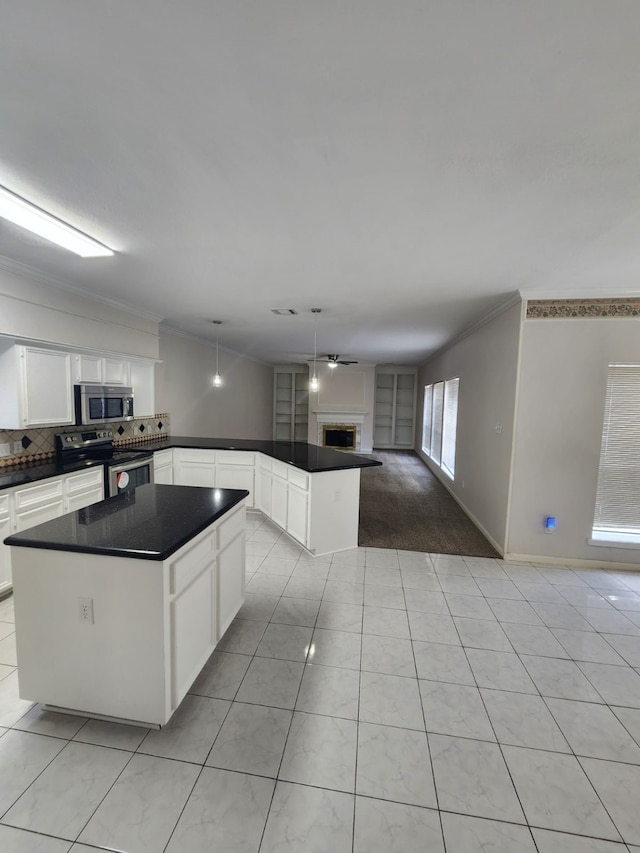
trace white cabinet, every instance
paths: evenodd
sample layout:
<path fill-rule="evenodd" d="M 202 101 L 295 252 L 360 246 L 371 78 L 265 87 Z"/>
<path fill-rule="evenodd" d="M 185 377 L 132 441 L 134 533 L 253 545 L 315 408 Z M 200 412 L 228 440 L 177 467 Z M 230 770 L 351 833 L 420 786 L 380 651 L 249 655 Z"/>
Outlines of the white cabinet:
<path fill-rule="evenodd" d="M 9 494 L 0 495 L 0 595 L 2 595 L 11 589 L 12 582 L 10 558 L 10 549 L 2 544 L 4 539 L 13 532 L 12 528 L 10 511 Z"/>
<path fill-rule="evenodd" d="M 309 370 L 307 366 L 301 365 L 278 366 L 274 370 L 274 394 L 273 435 L 275 441 L 307 441 L 308 435 L 309 401 Z"/>
<path fill-rule="evenodd" d="M 23 429 L 29 426 L 55 426 L 75 423 L 71 374 L 71 357 L 69 353 L 56 350 L 49 350 L 34 346 L 18 344 L 12 339 L 0 338 L 0 386 L 2 390 L 0 397 L 0 429 Z"/>
<path fill-rule="evenodd" d="M 0 595 L 12 587 L 12 577 L 9 547 L 3 544 L 3 539 L 12 534 L 56 518 L 68 512 L 83 508 L 104 498 L 104 469 L 101 464 L 86 470 L 58 477 L 51 478 L 32 484 L 12 488 L 0 493 Z"/>
<path fill-rule="evenodd" d="M 413 448 L 415 432 L 415 415 L 417 380 L 417 368 L 399 367 L 377 367 L 374 425 L 374 448 Z"/>
<path fill-rule="evenodd" d="M 174 453 L 174 470 L 173 477 L 175 485 L 181 485 L 215 487 L 215 451 L 183 448 L 175 448 Z"/>
<path fill-rule="evenodd" d="M 89 384 L 103 384 L 104 378 L 104 359 L 100 356 L 84 354 L 75 354 L 73 357 L 73 380 L 74 384 L 84 383 Z"/>
<path fill-rule="evenodd" d="M 60 516 L 64 513 L 64 503 L 63 482 L 62 478 L 53 478 L 34 485 L 17 488 L 13 493 L 14 511 L 14 525 L 15 531 L 21 531 Z"/>
<path fill-rule="evenodd" d="M 152 362 L 131 360 L 129 367 L 129 380 L 128 384 L 132 386 L 134 394 L 134 415 L 136 418 L 151 417 L 155 415 L 155 364 Z"/>
<path fill-rule="evenodd" d="M 254 507 L 255 479 L 255 453 L 227 450 L 218 450 L 216 454 L 216 466 L 215 485 L 219 488 L 245 489 L 249 491 L 247 502 L 248 507 Z"/>
<path fill-rule="evenodd" d="M 271 462 L 270 458 L 262 454 L 257 454 L 256 477 L 256 497 L 255 504 L 257 508 L 270 518 L 272 513 L 272 483 Z"/>
<path fill-rule="evenodd" d="M 308 539 L 308 522 L 309 492 L 300 488 L 289 482 L 288 491 L 287 520 L 286 531 L 302 544 L 306 546 Z"/>
<path fill-rule="evenodd" d="M 78 510 L 104 499 L 104 474 L 102 466 L 95 466 L 88 470 L 64 476 L 64 507 L 66 512 Z"/>
<path fill-rule="evenodd" d="M 119 384 L 124 385 L 128 385 L 130 380 L 129 371 L 129 363 L 126 359 L 114 357 L 104 357 L 104 377 L 103 381 L 105 385 Z"/>
<path fill-rule="evenodd" d="M 287 522 L 287 505 L 288 483 L 286 479 L 286 470 L 285 477 L 280 476 L 279 472 L 275 468 L 275 462 L 272 474 L 271 505 L 271 519 L 282 528 L 286 530 Z"/>
<path fill-rule="evenodd" d="M 173 449 L 168 449 L 155 452 L 153 456 L 154 472 L 154 482 L 158 484 L 165 484 L 172 485 L 174 481 L 173 474 Z"/>
<path fill-rule="evenodd" d="M 18 547 L 13 548 L 16 568 L 16 636 L 20 666 L 20 693 L 25 698 L 94 715 L 132 721 L 158 727 L 168 722 L 213 651 L 224 626 L 230 623 L 244 599 L 244 556 L 245 510 L 242 504 L 229 511 L 164 561 Z M 95 621 L 89 624 L 78 619 L 78 596 L 93 599 Z"/>

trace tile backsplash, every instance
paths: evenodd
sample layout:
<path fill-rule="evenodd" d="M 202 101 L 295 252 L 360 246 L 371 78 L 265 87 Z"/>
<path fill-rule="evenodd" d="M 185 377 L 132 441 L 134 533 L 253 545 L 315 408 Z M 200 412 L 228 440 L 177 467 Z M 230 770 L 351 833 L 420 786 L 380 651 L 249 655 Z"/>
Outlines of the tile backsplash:
<path fill-rule="evenodd" d="M 42 460 L 55 456 L 55 434 L 77 431 L 79 426 L 59 426 L 47 428 L 32 428 L 24 430 L 0 430 L 0 444 L 9 443 L 10 455 L 0 459 L 0 468 Z M 119 423 L 115 422 L 103 425 L 113 431 L 114 439 L 114 446 L 126 446 L 165 437 L 170 434 L 169 413 L 161 413 L 156 415 Z M 23 447 L 20 453 L 15 453 L 14 448 L 16 441 Z M 101 425 L 93 425 L 87 429 L 99 428 Z"/>

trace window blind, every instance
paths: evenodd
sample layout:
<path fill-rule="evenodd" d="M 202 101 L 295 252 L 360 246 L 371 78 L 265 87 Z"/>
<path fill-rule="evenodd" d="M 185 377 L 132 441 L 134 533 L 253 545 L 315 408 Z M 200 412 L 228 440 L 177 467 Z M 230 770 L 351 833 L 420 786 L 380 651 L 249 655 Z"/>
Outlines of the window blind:
<path fill-rule="evenodd" d="M 431 452 L 431 436 L 433 389 L 433 385 L 425 386 L 424 395 L 423 418 L 422 451 L 429 455 Z"/>
<path fill-rule="evenodd" d="M 442 430 L 443 410 L 444 388 L 444 382 L 439 382 L 434 385 L 433 390 L 432 416 L 431 455 L 432 458 L 439 466 L 441 461 L 442 443 Z"/>
<path fill-rule="evenodd" d="M 455 469 L 456 432 L 457 426 L 458 392 L 459 378 L 445 381 L 444 396 L 443 427 L 442 446 L 442 469 L 453 478 Z"/>
<path fill-rule="evenodd" d="M 608 367 L 607 385 L 595 509 L 592 535 L 595 540 L 599 534 L 619 534 L 621 539 L 640 541 L 640 494 L 640 365 L 629 365 L 613 364 Z"/>

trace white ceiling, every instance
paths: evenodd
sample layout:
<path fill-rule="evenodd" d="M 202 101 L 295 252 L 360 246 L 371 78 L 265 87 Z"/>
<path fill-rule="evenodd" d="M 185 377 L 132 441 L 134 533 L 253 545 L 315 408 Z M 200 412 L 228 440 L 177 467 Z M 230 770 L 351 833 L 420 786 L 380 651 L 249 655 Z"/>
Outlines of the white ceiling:
<path fill-rule="evenodd" d="M 319 350 L 372 362 L 417 363 L 517 290 L 532 297 L 640 294 L 640 2 L 636 0 L 172 0 L 22 0 L 3 4 L 0 32 L 0 183 L 116 249 L 113 259 L 80 259 L 0 220 L 0 254 L 93 293 L 160 315 L 166 324 L 199 336 L 216 338 L 211 319 L 221 319 L 220 344 L 271 362 L 299 360 L 313 350 L 312 306 L 324 309 L 317 323 Z M 299 316 L 276 317 L 270 308 L 293 307 Z"/>

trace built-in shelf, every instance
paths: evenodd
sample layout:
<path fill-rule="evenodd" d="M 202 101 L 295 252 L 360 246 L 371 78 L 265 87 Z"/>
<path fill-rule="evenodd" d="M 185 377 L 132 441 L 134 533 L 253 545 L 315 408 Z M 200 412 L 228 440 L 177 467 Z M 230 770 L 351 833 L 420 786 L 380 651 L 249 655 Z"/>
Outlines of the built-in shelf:
<path fill-rule="evenodd" d="M 309 402 L 308 393 L 308 386 L 309 382 L 308 369 L 307 365 L 288 365 L 275 367 L 274 372 L 274 423 L 273 432 L 274 440 L 283 441 L 307 441 L 308 435 Z"/>
<path fill-rule="evenodd" d="M 374 448 L 380 449 L 389 448 L 413 448 L 414 444 L 417 379 L 417 368 L 385 365 L 376 369 L 376 384 L 374 426 Z"/>

